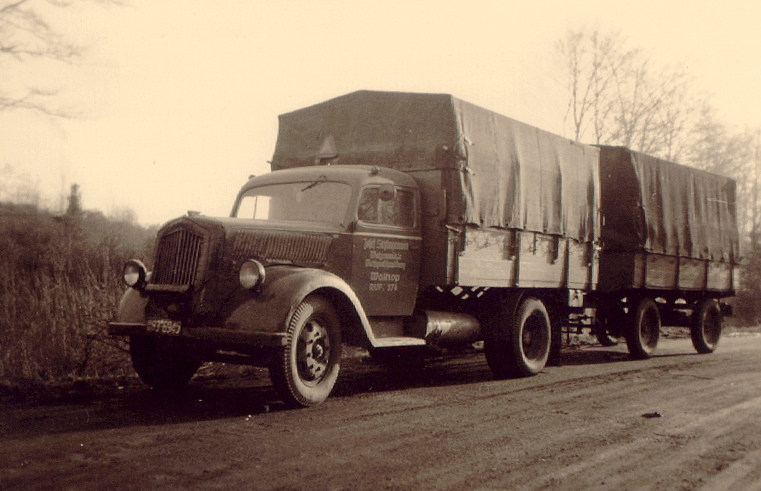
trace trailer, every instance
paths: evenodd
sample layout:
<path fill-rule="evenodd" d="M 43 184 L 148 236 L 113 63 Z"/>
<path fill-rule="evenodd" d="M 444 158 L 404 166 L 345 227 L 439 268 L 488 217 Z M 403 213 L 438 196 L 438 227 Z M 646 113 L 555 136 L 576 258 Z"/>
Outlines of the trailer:
<path fill-rule="evenodd" d="M 700 352 L 710 352 L 716 349 L 721 333 L 721 317 L 730 309 L 720 301 L 734 295 L 739 283 L 739 239 L 736 221 L 735 183 L 732 179 L 669 162 L 621 147 L 601 147 L 600 165 L 603 219 L 599 284 L 594 296 L 598 309 L 605 314 L 600 319 L 607 327 L 600 329 L 600 338 L 605 340 L 606 334 L 625 336 L 632 355 L 641 358 L 649 356 L 656 347 L 660 323 L 690 326 L 694 346 Z"/>
<path fill-rule="evenodd" d="M 605 343 L 624 335 L 633 358 L 649 358 L 655 349 L 662 320 L 689 322 L 698 352 L 716 350 L 726 309 L 721 300 L 734 294 L 737 277 L 737 233 L 733 181 L 620 148 L 583 145 L 446 95 L 359 91 L 281 116 L 271 173 L 249 179 L 237 196 L 230 217 L 185 216 L 169 222 L 159 230 L 152 273 L 137 259 L 124 266 L 128 288 L 115 320 L 108 325 L 112 334 L 129 336 L 134 367 L 143 380 L 156 387 L 186 383 L 201 361 L 214 360 L 268 366 L 274 386 L 285 402 L 297 406 L 315 405 L 327 398 L 337 378 L 343 343 L 365 347 L 375 358 L 400 362 L 399 353 L 415 356 L 442 349 L 455 350 L 483 340 L 486 359 L 496 378 L 534 375 L 558 357 L 564 331 L 590 329 Z"/>

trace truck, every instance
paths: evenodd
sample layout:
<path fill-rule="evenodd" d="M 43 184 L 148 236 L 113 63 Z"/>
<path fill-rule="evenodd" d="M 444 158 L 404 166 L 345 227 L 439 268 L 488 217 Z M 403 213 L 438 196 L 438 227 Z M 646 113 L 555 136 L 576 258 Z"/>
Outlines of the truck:
<path fill-rule="evenodd" d="M 632 359 L 649 358 L 656 349 L 662 324 L 689 326 L 694 347 L 700 353 L 714 352 L 720 340 L 724 316 L 732 313 L 725 300 L 737 290 L 739 257 L 734 180 L 622 148 L 585 145 L 533 127 L 446 94 L 358 91 L 279 116 L 279 131 L 269 174 L 251 177 L 237 194 L 229 217 L 207 217 L 195 212 L 167 222 L 158 232 L 151 271 L 137 258 L 124 265 L 125 291 L 109 333 L 128 337 L 133 367 L 143 382 L 157 388 L 181 387 L 207 360 L 267 367 L 274 389 L 288 406 L 305 407 L 321 403 L 329 396 L 338 378 L 344 345 L 365 348 L 376 359 L 399 364 L 432 352 L 456 351 L 482 342 L 485 359 L 496 378 L 534 376 L 559 359 L 564 333 L 590 331 L 605 345 L 624 338 Z"/>

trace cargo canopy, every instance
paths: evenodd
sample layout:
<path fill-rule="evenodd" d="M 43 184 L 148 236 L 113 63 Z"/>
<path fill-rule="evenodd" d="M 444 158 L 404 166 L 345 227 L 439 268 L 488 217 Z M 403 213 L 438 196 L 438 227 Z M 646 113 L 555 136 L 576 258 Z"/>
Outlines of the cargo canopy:
<path fill-rule="evenodd" d="M 538 232 L 586 241 L 594 240 L 599 236 L 598 214 L 599 204 L 598 149 L 562 138 L 447 95 L 359 91 L 280 116 L 278 140 L 272 162 L 272 170 L 320 164 L 376 165 L 414 173 L 429 170 L 440 170 L 445 176 L 441 181 L 447 196 L 447 215 L 461 224 Z M 424 200 L 438 197 L 423 195 Z"/>
<path fill-rule="evenodd" d="M 623 250 L 639 250 L 670 255 L 735 263 L 739 258 L 739 241 L 736 218 L 735 181 L 729 178 L 666 161 L 621 147 L 601 147 L 600 168 L 602 183 L 602 200 L 604 224 L 602 234 L 606 249 Z"/>

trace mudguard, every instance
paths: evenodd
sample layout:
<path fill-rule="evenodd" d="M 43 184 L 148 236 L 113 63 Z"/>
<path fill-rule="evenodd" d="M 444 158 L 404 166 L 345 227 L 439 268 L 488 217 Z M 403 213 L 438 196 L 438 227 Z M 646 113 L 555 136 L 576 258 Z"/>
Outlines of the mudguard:
<path fill-rule="evenodd" d="M 370 346 L 376 344 L 370 324 L 358 298 L 349 285 L 340 277 L 320 269 L 302 268 L 287 266 L 274 266 L 267 269 L 267 277 L 261 291 L 254 293 L 244 290 L 237 292 L 232 303 L 236 306 L 227 317 L 224 324 L 225 328 L 238 331 L 283 332 L 287 331 L 287 323 L 298 305 L 310 294 L 319 293 L 331 300 L 342 318 L 342 322 L 348 325 L 354 324 L 363 331 Z"/>
<path fill-rule="evenodd" d="M 126 324 L 130 323 L 139 324 L 144 324 L 146 319 L 145 314 L 146 307 L 149 299 L 145 293 L 133 288 L 128 288 L 121 297 L 116 317 L 113 321 Z"/>
<path fill-rule="evenodd" d="M 358 344 L 370 347 L 377 345 L 375 338 L 361 303 L 349 285 L 339 277 L 323 270 L 288 266 L 273 266 L 266 269 L 267 277 L 261 290 L 254 292 L 240 288 L 231 297 L 223 310 L 227 311 L 222 325 L 183 331 L 183 336 L 197 337 L 203 331 L 214 332 L 208 337 L 256 344 L 271 345 L 270 339 L 279 339 L 287 329 L 288 321 L 299 304 L 310 294 L 317 293 L 326 297 L 333 303 L 343 323 L 351 332 Z M 145 311 L 150 297 L 144 292 L 129 287 L 121 298 L 117 316 L 109 325 L 112 335 L 144 334 L 146 320 Z"/>

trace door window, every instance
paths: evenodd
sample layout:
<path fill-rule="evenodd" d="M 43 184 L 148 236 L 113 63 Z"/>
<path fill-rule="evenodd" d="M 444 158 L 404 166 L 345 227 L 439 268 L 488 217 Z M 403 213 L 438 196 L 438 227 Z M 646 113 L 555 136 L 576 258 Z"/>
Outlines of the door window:
<path fill-rule="evenodd" d="M 401 189 L 397 189 L 395 195 L 392 199 L 385 201 L 380 198 L 380 187 L 371 187 L 364 189 L 360 199 L 358 214 L 359 220 L 365 223 L 409 228 L 414 226 L 414 193 Z"/>

